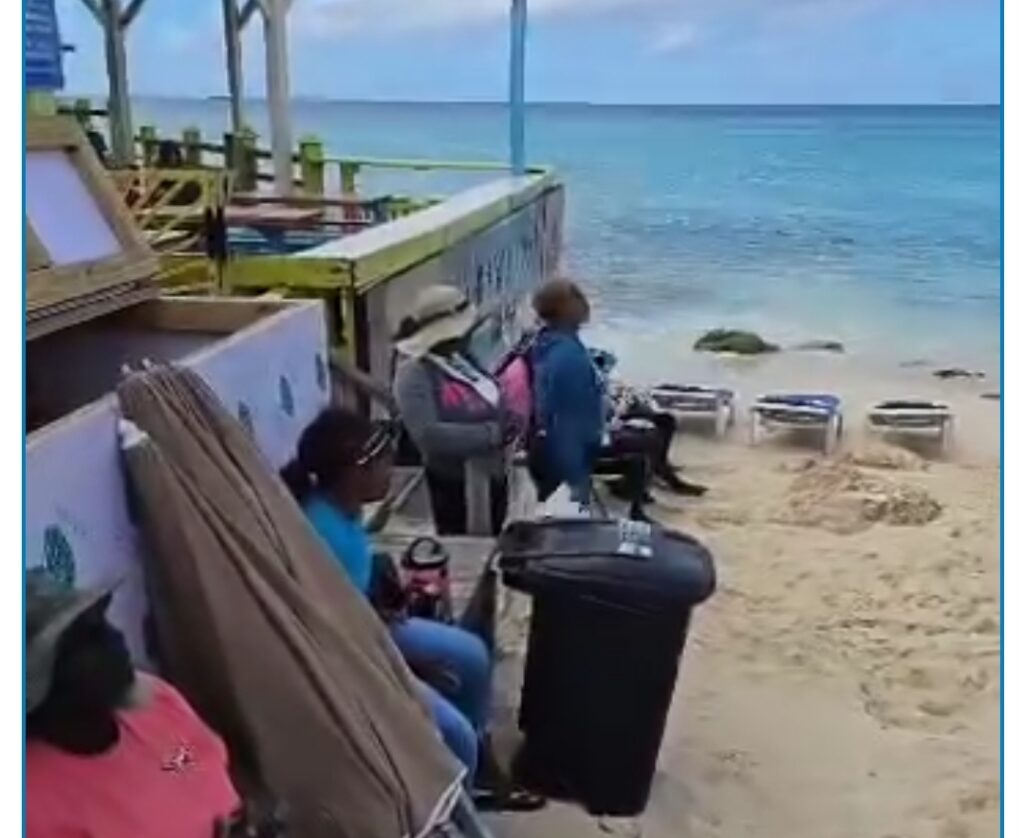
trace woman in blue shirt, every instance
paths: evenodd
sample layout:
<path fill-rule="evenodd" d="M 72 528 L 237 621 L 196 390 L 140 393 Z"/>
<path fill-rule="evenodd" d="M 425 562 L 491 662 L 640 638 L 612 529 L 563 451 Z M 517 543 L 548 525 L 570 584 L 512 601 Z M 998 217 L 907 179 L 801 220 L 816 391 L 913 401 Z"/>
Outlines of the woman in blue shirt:
<path fill-rule="evenodd" d="M 606 421 L 609 406 L 604 381 L 578 331 L 590 318 L 590 303 L 580 288 L 570 280 L 556 279 L 546 283 L 538 289 L 533 298 L 534 309 L 542 325 L 533 341 L 530 352 L 533 382 L 536 435 L 531 450 L 530 469 L 542 501 L 564 484 L 568 486 L 572 500 L 585 505 L 590 502 L 592 476 L 595 472 L 620 476 L 615 492 L 630 502 L 629 517 L 635 520 L 648 520 L 643 510 L 647 495 L 648 474 L 644 455 L 624 450 L 609 437 Z"/>
<path fill-rule="evenodd" d="M 373 422 L 359 414 L 339 408 L 327 408 L 304 430 L 298 445 L 297 456 L 282 471 L 282 475 L 310 521 L 350 580 L 366 596 L 369 592 L 374 561 L 370 538 L 362 521 L 363 504 L 383 499 L 389 487 L 393 442 L 390 426 Z M 453 674 L 457 689 L 447 697 L 423 682 L 422 689 L 446 742 L 472 777 L 478 762 L 478 739 L 476 731 L 485 722 L 489 701 L 491 660 L 481 639 L 458 628 L 417 618 L 396 618 L 389 624 L 393 638 L 409 665 L 415 669 L 443 668 Z"/>
<path fill-rule="evenodd" d="M 282 477 L 342 569 L 365 596 L 369 593 L 373 572 L 373 548 L 362 518 L 363 505 L 383 499 L 389 488 L 395 437 L 390 423 L 376 423 L 352 411 L 331 406 L 322 412 L 302 433 L 295 458 L 282 471 Z M 451 676 L 444 693 L 421 681 L 422 690 L 445 742 L 466 769 L 470 782 L 474 778 L 480 757 L 481 741 L 489 710 L 492 662 L 484 644 L 478 636 L 454 626 L 401 614 L 387 614 L 388 625 L 395 644 L 413 671 L 428 672 L 442 671 Z M 529 808 L 544 802 L 522 794 L 493 798 L 502 808 Z"/>

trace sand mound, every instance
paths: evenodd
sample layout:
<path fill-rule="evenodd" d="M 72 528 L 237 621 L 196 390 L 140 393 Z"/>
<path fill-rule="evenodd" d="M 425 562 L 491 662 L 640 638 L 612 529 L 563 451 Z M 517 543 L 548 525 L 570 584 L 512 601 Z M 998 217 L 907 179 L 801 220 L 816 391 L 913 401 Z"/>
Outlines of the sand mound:
<path fill-rule="evenodd" d="M 921 526 L 936 520 L 942 513 L 942 505 L 922 488 L 867 473 L 850 462 L 849 458 L 835 462 L 811 461 L 798 472 L 784 498 L 782 509 L 771 519 L 778 523 L 821 528 L 840 534 L 848 534 L 862 531 L 877 523 L 902 526 Z"/>
<path fill-rule="evenodd" d="M 924 490 L 914 486 L 897 484 L 890 486 L 871 496 L 865 496 L 862 500 L 862 516 L 869 522 L 879 522 L 901 526 L 921 526 L 936 520 L 942 514 L 942 505 Z"/>
<path fill-rule="evenodd" d="M 929 463 L 918 455 L 906 449 L 891 445 L 876 443 L 871 443 L 862 449 L 846 454 L 843 460 L 851 465 L 874 469 L 902 471 L 923 471 L 929 467 Z"/>

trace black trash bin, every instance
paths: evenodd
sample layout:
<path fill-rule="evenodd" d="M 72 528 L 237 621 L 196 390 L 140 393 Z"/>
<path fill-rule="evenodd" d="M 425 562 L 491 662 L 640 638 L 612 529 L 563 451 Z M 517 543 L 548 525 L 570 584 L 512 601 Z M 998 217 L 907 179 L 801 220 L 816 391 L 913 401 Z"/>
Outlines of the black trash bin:
<path fill-rule="evenodd" d="M 634 816 L 646 806 L 693 607 L 710 596 L 716 583 L 712 555 L 694 538 L 658 527 L 634 522 L 552 519 L 511 523 L 499 539 L 499 564 L 506 585 L 532 595 L 533 603 L 519 722 L 525 740 L 516 761 L 517 778 L 527 786 L 553 797 L 580 802 L 593 815 Z"/>

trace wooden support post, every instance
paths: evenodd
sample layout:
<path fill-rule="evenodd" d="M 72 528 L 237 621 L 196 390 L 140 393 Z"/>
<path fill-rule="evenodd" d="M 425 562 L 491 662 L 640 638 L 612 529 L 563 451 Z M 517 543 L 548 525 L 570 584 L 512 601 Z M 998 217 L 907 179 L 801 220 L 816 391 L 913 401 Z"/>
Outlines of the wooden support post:
<path fill-rule="evenodd" d="M 262 0 L 260 7 L 263 13 L 266 56 L 267 94 L 269 107 L 275 187 L 278 196 L 288 196 L 292 193 L 294 176 L 293 155 L 293 146 L 289 102 L 289 78 L 287 32 L 286 19 L 291 0 Z"/>
<path fill-rule="evenodd" d="M 304 193 L 310 195 L 322 196 L 325 191 L 324 152 L 323 143 L 316 137 L 308 136 L 300 140 L 299 147 L 300 170 Z"/>
<path fill-rule="evenodd" d="M 337 319 L 338 327 L 331 337 L 332 343 L 337 342 L 343 357 L 353 364 L 357 365 L 355 293 L 351 287 L 342 287 L 338 305 Z"/>
<path fill-rule="evenodd" d="M 144 125 L 139 127 L 139 138 L 141 149 L 141 156 L 144 167 L 152 167 L 156 161 L 158 146 L 158 138 L 155 126 L 148 125 Z"/>
<path fill-rule="evenodd" d="M 124 30 L 121 23 L 121 0 L 103 0 L 102 8 L 105 50 L 109 91 L 108 109 L 111 140 L 111 153 L 113 165 L 126 168 L 134 163 L 134 141 L 132 129 Z"/>
<path fill-rule="evenodd" d="M 122 0 L 82 0 L 83 4 L 103 28 L 106 65 L 108 78 L 108 115 L 112 152 L 112 161 L 115 166 L 131 166 L 135 161 L 134 137 L 132 129 L 125 40 L 127 31 L 143 7 L 145 0 L 129 0 L 127 7 L 122 10 Z"/>
<path fill-rule="evenodd" d="M 486 536 L 491 536 L 490 491 L 490 483 L 489 474 L 478 460 L 468 460 L 465 467 L 466 475 L 464 488 L 467 513 L 467 535 Z"/>
<path fill-rule="evenodd" d="M 186 127 L 182 133 L 182 138 L 183 160 L 185 165 L 189 167 L 200 167 L 202 164 L 201 133 L 199 129 L 195 127 Z"/>
<path fill-rule="evenodd" d="M 242 106 L 243 84 L 241 53 L 241 36 L 242 22 L 236 0 L 222 0 L 223 6 L 225 50 L 232 134 L 239 135 L 244 128 Z"/>

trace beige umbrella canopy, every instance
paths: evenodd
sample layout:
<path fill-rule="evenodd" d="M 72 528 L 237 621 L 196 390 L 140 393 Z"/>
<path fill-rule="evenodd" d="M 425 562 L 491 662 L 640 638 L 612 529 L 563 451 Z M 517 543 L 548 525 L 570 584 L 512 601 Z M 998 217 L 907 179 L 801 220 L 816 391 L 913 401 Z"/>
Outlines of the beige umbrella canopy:
<path fill-rule="evenodd" d="M 308 838 L 390 838 L 423 835 L 448 816 L 459 795 L 462 772 L 445 749 L 417 695 L 413 679 L 375 614 L 334 563 L 295 503 L 243 428 L 224 410 L 208 387 L 192 371 L 158 368 L 128 376 L 117 391 L 126 421 L 123 443 L 135 510 L 148 546 L 146 573 L 163 669 L 209 723 L 226 738 L 241 782 L 254 781 L 285 801 L 290 812 L 290 833 Z"/>

